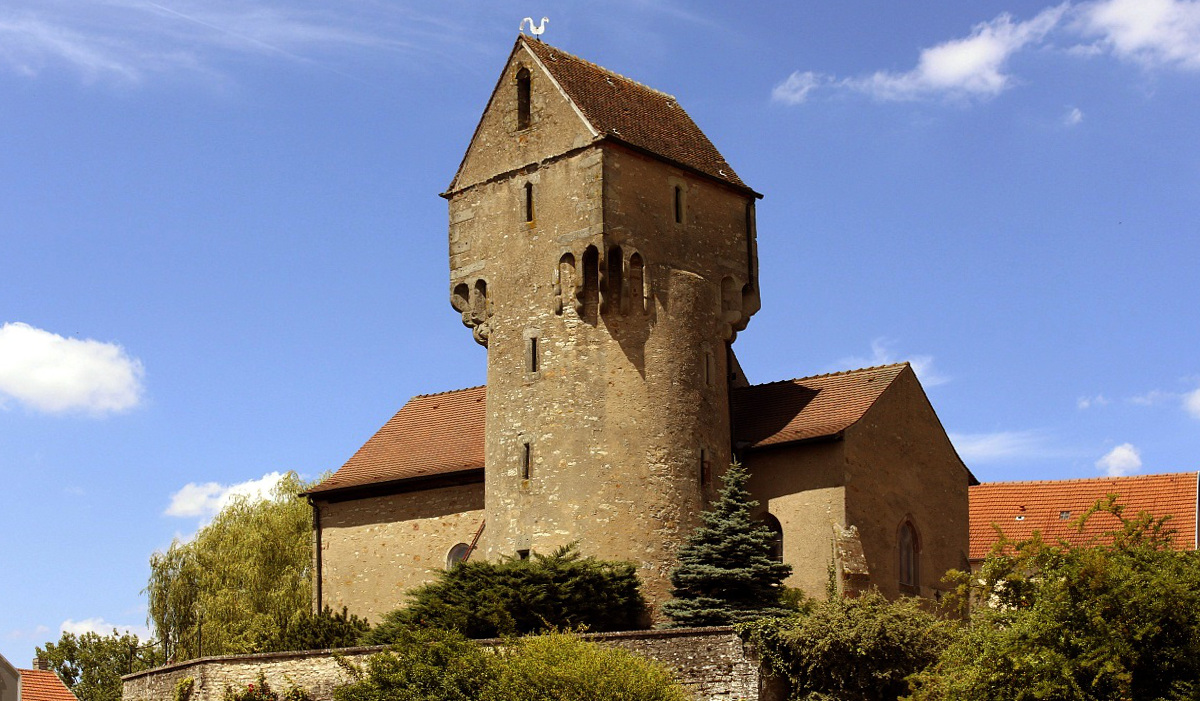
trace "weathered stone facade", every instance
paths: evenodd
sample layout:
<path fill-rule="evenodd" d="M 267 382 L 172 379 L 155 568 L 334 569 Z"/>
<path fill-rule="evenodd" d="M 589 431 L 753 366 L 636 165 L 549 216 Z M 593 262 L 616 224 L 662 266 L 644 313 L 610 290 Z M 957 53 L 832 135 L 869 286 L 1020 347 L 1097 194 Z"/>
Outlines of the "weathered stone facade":
<path fill-rule="evenodd" d="M 756 309 L 751 192 L 601 139 L 524 41 L 512 55 L 449 193 L 451 302 L 488 350 L 488 410 L 486 427 L 484 555 L 489 558 L 532 550 L 546 553 L 573 541 L 585 543 L 587 554 L 638 563 L 649 600 L 665 601 L 676 548 L 693 528 L 720 470 L 730 459 L 727 345 Z M 528 126 L 517 123 L 519 99 L 529 99 Z M 517 87 L 524 78 L 528 97 Z"/>
<path fill-rule="evenodd" d="M 702 628 L 582 636 L 598 643 L 620 647 L 660 662 L 673 672 L 698 701 L 781 701 L 778 684 L 760 675 L 758 662 L 743 645 L 737 635 L 727 628 Z M 193 691 L 188 701 L 221 701 L 226 687 L 240 688 L 257 681 L 260 672 L 271 687 L 281 693 L 293 685 L 307 690 L 315 701 L 331 701 L 335 687 L 349 682 L 349 677 L 330 651 L 299 652 L 201 658 L 123 677 L 123 701 L 175 701 L 175 689 L 180 680 L 193 679 Z M 360 664 L 368 657 L 387 649 L 382 647 L 344 649 L 336 652 L 349 662 Z"/>

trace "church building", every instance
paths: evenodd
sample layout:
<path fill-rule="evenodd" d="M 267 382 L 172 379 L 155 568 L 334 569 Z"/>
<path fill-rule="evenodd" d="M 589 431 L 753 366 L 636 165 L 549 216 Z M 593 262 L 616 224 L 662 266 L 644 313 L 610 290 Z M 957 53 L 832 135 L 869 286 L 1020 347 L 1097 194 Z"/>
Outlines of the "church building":
<path fill-rule="evenodd" d="M 787 584 L 823 597 L 831 571 L 843 591 L 874 587 L 888 595 L 938 596 L 946 569 L 967 567 L 969 471 L 958 457 L 910 365 L 899 364 L 755 385 L 746 382 L 732 346 L 760 306 L 755 208 L 761 196 L 744 182 L 673 97 L 523 35 L 517 40 L 451 184 L 443 195 L 449 202 L 449 301 L 475 341 L 487 347 L 487 386 L 414 397 L 336 472 L 308 493 L 314 509 L 314 605 L 348 609 L 373 621 L 404 603 L 406 592 L 466 558 L 523 557 L 575 542 L 582 554 L 636 563 L 647 599 L 656 607 L 668 598 L 675 553 L 719 488 L 722 471 L 736 458 L 748 467 L 759 517 L 776 535 L 777 556 L 794 567 Z"/>

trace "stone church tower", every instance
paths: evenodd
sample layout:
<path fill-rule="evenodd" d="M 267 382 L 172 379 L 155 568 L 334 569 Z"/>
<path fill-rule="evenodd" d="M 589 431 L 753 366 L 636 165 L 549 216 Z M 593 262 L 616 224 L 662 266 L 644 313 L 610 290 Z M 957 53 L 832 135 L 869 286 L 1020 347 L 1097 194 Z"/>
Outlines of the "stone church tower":
<path fill-rule="evenodd" d="M 484 506 L 486 527 L 479 546 L 484 557 L 541 552 L 578 540 L 584 554 L 638 563 L 650 600 L 665 600 L 676 548 L 692 529 L 731 457 L 730 385 L 741 381 L 729 345 L 759 307 L 754 204 L 759 195 L 744 184 L 674 98 L 524 36 L 518 39 L 445 198 L 449 201 L 450 292 L 452 305 L 488 352 Z"/>

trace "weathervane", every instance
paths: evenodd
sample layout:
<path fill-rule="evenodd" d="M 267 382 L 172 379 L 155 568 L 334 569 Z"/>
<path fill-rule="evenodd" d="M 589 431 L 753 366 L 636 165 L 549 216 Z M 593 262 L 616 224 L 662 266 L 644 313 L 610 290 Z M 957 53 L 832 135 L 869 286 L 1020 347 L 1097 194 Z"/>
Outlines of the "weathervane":
<path fill-rule="evenodd" d="M 519 31 L 523 33 L 526 22 L 528 23 L 530 32 L 540 41 L 540 36 L 545 32 L 545 26 L 549 21 L 547 17 L 542 17 L 540 25 L 535 27 L 531 17 L 526 17 L 520 22 Z"/>

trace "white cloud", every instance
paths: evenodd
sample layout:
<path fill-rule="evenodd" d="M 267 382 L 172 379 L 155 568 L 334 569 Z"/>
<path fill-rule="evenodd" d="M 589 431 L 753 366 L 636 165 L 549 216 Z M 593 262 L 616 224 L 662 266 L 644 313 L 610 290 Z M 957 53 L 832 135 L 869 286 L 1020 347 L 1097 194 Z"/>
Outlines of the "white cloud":
<path fill-rule="evenodd" d="M 1078 28 L 1087 35 L 1098 36 L 1101 47 L 1121 59 L 1136 62 L 1151 68 L 1164 67 L 1179 67 L 1187 69 L 1200 69 L 1200 2 L 1184 0 L 1105 0 L 1079 6 Z"/>
<path fill-rule="evenodd" d="M 1178 395 L 1155 389 L 1140 395 L 1130 397 L 1127 401 L 1134 404 L 1144 406 L 1152 406 L 1172 399 Z"/>
<path fill-rule="evenodd" d="M 1120 476 L 1128 474 L 1141 468 L 1142 464 L 1139 452 L 1131 443 L 1125 443 L 1115 447 L 1096 462 L 1096 467 L 1104 471 L 1108 476 Z"/>
<path fill-rule="evenodd" d="M 792 105 L 804 102 L 810 92 L 828 81 L 828 77 L 809 71 L 805 72 L 795 71 L 784 81 L 775 87 L 772 92 L 772 99 L 781 103 Z"/>
<path fill-rule="evenodd" d="M 96 341 L 67 338 L 23 323 L 6 323 L 0 330 L 0 400 L 7 396 L 29 408 L 46 413 L 58 413 L 80 410 L 96 414 L 128 410 L 140 404 L 143 390 L 141 381 L 144 373 L 141 361 L 131 357 L 118 345 Z"/>
<path fill-rule="evenodd" d="M 1002 432 L 968 434 L 962 433 L 950 433 L 949 438 L 962 459 L 969 464 L 1039 457 L 1044 457 L 1049 454 L 1046 444 L 1046 436 L 1041 431 L 1000 431 Z"/>
<path fill-rule="evenodd" d="M 143 625 L 127 625 L 110 623 L 99 617 L 94 617 L 76 621 L 69 619 L 63 621 L 60 626 L 60 632 L 80 635 L 90 632 L 103 636 L 111 635 L 115 630 L 121 633 L 132 633 L 140 639 L 151 639 L 150 629 Z"/>
<path fill-rule="evenodd" d="M 890 346 L 895 343 L 892 339 L 878 338 L 871 342 L 872 356 L 848 356 L 837 361 L 837 370 L 893 364 L 903 362 L 909 362 L 923 385 L 928 387 L 947 383 L 951 379 L 937 371 L 934 366 L 934 358 L 929 355 L 906 355 L 894 353 Z"/>
<path fill-rule="evenodd" d="M 278 482 L 284 477 L 283 473 L 275 471 L 267 474 L 260 478 L 230 485 L 224 485 L 214 482 L 201 484 L 189 483 L 171 496 L 171 501 L 164 513 L 169 516 L 210 518 L 217 513 L 236 496 L 244 496 L 250 499 L 257 500 L 270 498 L 272 491 Z"/>
<path fill-rule="evenodd" d="M 1065 126 L 1072 127 L 1078 125 L 1083 121 L 1084 115 L 1080 109 L 1076 107 L 1072 107 L 1064 116 L 1062 121 Z"/>
<path fill-rule="evenodd" d="M 841 84 L 883 100 L 910 100 L 934 97 L 990 97 L 998 94 L 1010 86 L 1014 80 L 1005 72 L 1006 64 L 1012 55 L 1029 45 L 1040 41 L 1057 25 L 1068 7 L 1064 4 L 1044 10 L 1032 19 L 1024 22 L 1014 22 L 1010 15 L 1002 14 L 990 21 L 976 25 L 968 37 L 953 40 L 922 50 L 917 67 L 905 73 L 878 72 L 868 77 L 847 79 Z"/>
<path fill-rule="evenodd" d="M 1085 410 L 1095 406 L 1095 407 L 1106 406 L 1112 402 L 1110 400 L 1102 395 L 1097 395 L 1093 397 L 1080 397 L 1077 401 L 1077 407 L 1081 410 Z"/>
<path fill-rule="evenodd" d="M 1200 419 L 1200 388 L 1185 394 L 1183 398 L 1183 404 L 1185 411 L 1195 418 Z"/>

